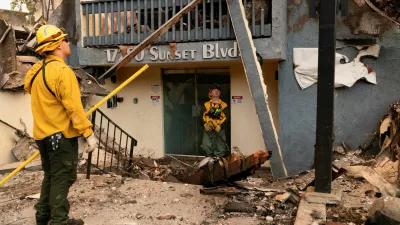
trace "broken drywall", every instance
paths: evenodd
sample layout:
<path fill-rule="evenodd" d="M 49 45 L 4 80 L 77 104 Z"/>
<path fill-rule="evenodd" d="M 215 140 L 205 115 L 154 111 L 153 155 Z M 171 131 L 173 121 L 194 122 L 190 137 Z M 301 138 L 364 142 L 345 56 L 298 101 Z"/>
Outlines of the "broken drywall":
<path fill-rule="evenodd" d="M 364 79 L 373 84 L 377 84 L 376 77 L 376 72 L 369 66 L 361 62 L 361 57 L 368 56 L 379 57 L 380 46 L 376 44 L 369 46 L 355 46 L 359 51 L 359 53 L 355 59 L 350 62 L 348 57 L 342 54 L 336 53 L 335 64 L 335 88 L 342 87 L 352 87 L 357 80 Z M 318 81 L 318 48 L 294 48 L 293 53 L 294 71 L 296 79 L 302 90 L 309 87 Z"/>

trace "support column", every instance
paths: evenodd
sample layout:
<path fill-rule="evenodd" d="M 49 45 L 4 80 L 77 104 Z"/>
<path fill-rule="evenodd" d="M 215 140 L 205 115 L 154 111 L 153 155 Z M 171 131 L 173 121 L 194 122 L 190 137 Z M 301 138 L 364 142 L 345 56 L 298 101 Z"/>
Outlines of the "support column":
<path fill-rule="evenodd" d="M 332 164 L 333 152 L 332 148 L 333 136 L 334 106 L 334 90 L 335 68 L 336 28 L 335 29 L 336 19 L 336 0 L 331 0 L 329 1 L 320 1 L 319 32 L 318 68 L 317 101 L 316 139 L 315 156 L 315 190 L 318 192 L 327 193 L 331 193 L 332 171 Z"/>

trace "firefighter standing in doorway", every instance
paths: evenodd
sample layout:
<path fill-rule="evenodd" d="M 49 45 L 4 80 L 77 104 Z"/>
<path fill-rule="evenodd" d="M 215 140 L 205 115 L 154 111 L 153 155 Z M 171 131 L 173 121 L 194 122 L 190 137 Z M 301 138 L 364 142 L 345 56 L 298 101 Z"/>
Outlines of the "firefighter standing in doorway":
<path fill-rule="evenodd" d="M 35 52 L 45 56 L 43 60 L 33 65 L 26 75 L 24 88 L 31 96 L 31 106 L 34 119 L 33 136 L 39 148 L 44 173 L 39 202 L 35 205 L 37 225 L 63 225 L 68 224 L 69 219 L 68 215 L 70 207 L 67 197 L 70 187 L 77 180 L 78 142 L 78 136 L 84 136 L 86 140 L 85 152 L 92 152 L 97 146 L 97 140 L 94 136 L 91 123 L 85 115 L 81 99 L 81 95 L 78 82 L 74 73 L 64 62 L 71 52 L 67 36 L 61 29 L 51 25 L 44 25 L 36 32 L 37 46 Z"/>
<path fill-rule="evenodd" d="M 202 143 L 202 148 L 206 153 L 206 157 L 225 157 L 230 155 L 230 151 L 226 143 L 226 133 L 225 135 L 227 120 L 227 104 L 220 99 L 221 89 L 218 85 L 214 84 L 210 89 L 208 94 L 210 99 L 211 100 L 204 103 L 202 122 L 205 130 L 204 131 Z"/>

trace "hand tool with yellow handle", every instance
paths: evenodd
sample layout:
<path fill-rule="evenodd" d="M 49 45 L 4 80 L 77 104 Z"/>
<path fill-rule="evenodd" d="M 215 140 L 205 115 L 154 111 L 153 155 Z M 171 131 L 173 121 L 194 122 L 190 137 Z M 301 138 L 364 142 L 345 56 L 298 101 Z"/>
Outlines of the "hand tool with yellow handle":
<path fill-rule="evenodd" d="M 127 85 L 146 70 L 149 66 L 147 64 L 144 66 L 139 70 L 123 83 L 108 95 L 100 101 L 88 111 L 86 112 L 86 116 L 90 115 L 105 102 L 120 91 L 123 88 Z M 7 176 L 0 181 L 0 186 L 2 185 L 18 172 L 22 169 L 33 160 L 40 154 L 37 150 L 29 159 L 24 162 L 12 172 Z"/>

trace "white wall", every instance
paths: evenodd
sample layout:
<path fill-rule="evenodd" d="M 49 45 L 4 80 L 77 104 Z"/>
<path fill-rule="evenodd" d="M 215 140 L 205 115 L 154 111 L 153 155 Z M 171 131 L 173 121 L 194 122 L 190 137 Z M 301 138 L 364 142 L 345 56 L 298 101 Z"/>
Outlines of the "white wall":
<path fill-rule="evenodd" d="M 151 67 L 144 72 L 144 73 L 134 80 L 117 94 L 120 97 L 124 97 L 124 103 L 118 103 L 117 108 L 111 109 L 107 109 L 107 104 L 102 105 L 100 108 L 104 113 L 118 125 L 132 136 L 138 141 L 138 145 L 135 149 L 134 154 L 147 154 L 148 150 L 152 153 L 155 153 L 154 157 L 161 157 L 164 153 L 163 130 L 163 105 L 162 90 L 158 95 L 150 92 L 152 83 L 161 85 L 161 71 L 159 67 Z M 109 91 L 113 90 L 125 81 L 128 77 L 136 72 L 138 68 L 127 67 L 119 70 L 117 74 L 117 84 L 112 84 L 108 78 L 105 86 Z M 157 95 L 161 96 L 161 101 L 158 103 L 152 103 L 150 97 L 153 95 Z M 96 104 L 102 97 L 92 97 L 89 103 L 92 105 Z M 138 98 L 138 104 L 133 103 L 133 98 Z"/>
<path fill-rule="evenodd" d="M 20 122 L 21 118 L 26 125 L 27 133 L 32 136 L 33 134 L 33 119 L 31 111 L 30 102 L 30 95 L 17 92 L 8 92 L 0 91 L 0 119 L 19 129 L 24 130 L 23 126 Z M 4 164 L 14 162 L 16 161 L 16 159 L 11 151 L 12 147 L 16 146 L 14 136 L 15 131 L 2 123 L 0 123 L 0 164 Z"/>
<path fill-rule="evenodd" d="M 258 150 L 265 150 L 265 148 L 258 119 L 256 112 L 255 105 L 251 95 L 245 75 L 243 67 L 240 63 L 231 67 L 231 96 L 243 96 L 243 104 L 231 104 L 231 145 L 239 147 L 239 148 L 243 154 L 251 154 Z"/>

